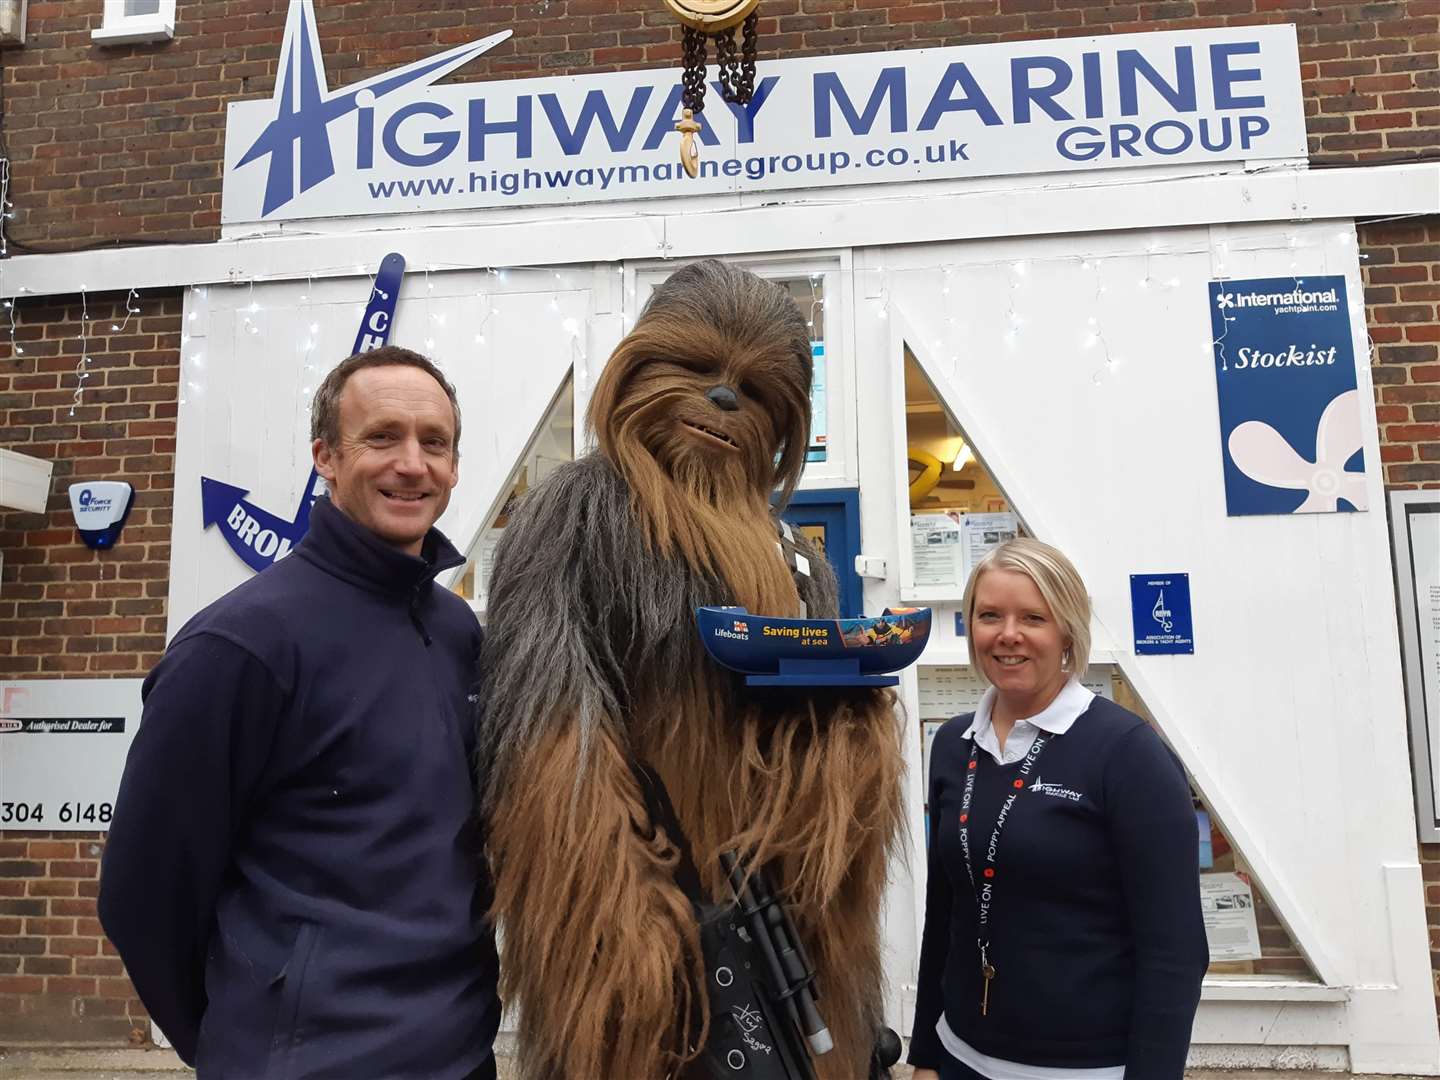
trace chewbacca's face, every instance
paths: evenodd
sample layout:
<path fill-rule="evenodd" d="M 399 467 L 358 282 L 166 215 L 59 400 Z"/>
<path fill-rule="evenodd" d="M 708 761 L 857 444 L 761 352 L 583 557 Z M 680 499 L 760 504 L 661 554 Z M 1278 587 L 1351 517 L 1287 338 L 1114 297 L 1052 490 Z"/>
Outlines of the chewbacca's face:
<path fill-rule="evenodd" d="M 680 270 L 658 289 L 633 330 L 611 357 L 591 399 L 590 418 L 603 450 L 635 479 L 642 459 L 648 459 L 688 490 L 699 492 L 747 489 L 764 495 L 773 488 L 793 486 L 803 465 L 809 426 L 809 396 L 812 368 L 806 324 L 784 290 L 742 270 L 708 259 Z"/>
<path fill-rule="evenodd" d="M 773 477 L 775 458 L 794 425 L 795 384 L 806 378 L 792 357 L 740 356 L 699 348 L 680 355 L 654 356 L 638 360 L 622 390 L 621 401 L 629 429 L 666 472 L 673 475 L 700 470 L 725 473 L 752 486 L 769 487 Z"/>

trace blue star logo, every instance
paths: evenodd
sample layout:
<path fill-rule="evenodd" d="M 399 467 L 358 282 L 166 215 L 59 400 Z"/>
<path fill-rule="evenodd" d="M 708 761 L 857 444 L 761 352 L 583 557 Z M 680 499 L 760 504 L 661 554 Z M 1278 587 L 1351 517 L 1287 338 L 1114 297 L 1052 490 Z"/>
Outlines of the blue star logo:
<path fill-rule="evenodd" d="M 312 0 L 291 0 L 282 48 L 282 59 L 274 93 L 275 116 L 236 165 L 237 169 L 268 154 L 270 159 L 262 212 L 264 217 L 296 197 L 296 161 L 298 149 L 299 193 L 308 191 L 336 173 L 328 132 L 330 124 L 377 99 L 409 85 L 427 86 L 512 36 L 508 30 L 455 47 L 440 54 L 331 92 L 327 87 Z"/>

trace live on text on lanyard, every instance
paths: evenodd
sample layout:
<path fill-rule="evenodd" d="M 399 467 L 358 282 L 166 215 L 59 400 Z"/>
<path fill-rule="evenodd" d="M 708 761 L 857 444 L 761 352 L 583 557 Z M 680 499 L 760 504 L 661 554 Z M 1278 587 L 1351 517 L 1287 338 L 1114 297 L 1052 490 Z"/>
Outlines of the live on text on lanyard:
<path fill-rule="evenodd" d="M 978 761 L 978 734 L 972 738 L 972 747 L 967 767 L 959 818 L 959 836 L 967 873 L 977 905 L 977 937 L 983 982 L 981 1005 L 981 1016 L 987 1015 L 990 984 L 997 971 L 990 958 L 990 917 L 993 910 L 997 880 L 997 859 L 1002 832 L 1016 800 L 1025 787 L 1026 780 L 1051 737 L 1044 733 L 1038 735 L 1020 766 L 1019 775 L 1012 783 L 1013 787 L 1002 804 L 986 851 L 985 863 L 978 883 L 974 870 L 968 834 L 968 821 L 974 792 Z"/>

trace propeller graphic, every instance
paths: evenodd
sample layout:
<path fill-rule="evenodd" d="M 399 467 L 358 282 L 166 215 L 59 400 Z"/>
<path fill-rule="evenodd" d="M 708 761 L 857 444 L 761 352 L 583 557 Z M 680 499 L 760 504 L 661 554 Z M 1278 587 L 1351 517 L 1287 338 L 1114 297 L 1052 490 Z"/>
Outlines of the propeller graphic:
<path fill-rule="evenodd" d="M 1364 472 L 1345 472 L 1344 463 L 1362 447 L 1361 402 L 1358 390 L 1352 389 L 1339 394 L 1325 408 L 1318 423 L 1316 437 L 1316 462 L 1305 461 L 1276 429 L 1261 421 L 1247 421 L 1233 429 L 1228 440 L 1228 449 L 1237 468 L 1249 478 L 1267 486 L 1306 491 L 1308 496 L 1293 513 L 1336 512 L 1338 500 L 1343 498 L 1358 511 L 1367 511 L 1368 501 Z"/>

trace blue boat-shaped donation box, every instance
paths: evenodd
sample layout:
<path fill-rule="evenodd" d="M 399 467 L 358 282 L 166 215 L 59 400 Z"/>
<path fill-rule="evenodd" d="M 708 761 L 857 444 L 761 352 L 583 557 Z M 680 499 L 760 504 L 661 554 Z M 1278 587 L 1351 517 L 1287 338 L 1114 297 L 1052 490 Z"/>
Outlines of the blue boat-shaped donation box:
<path fill-rule="evenodd" d="M 745 675 L 749 686 L 893 686 L 900 680 L 894 674 L 916 661 L 928 642 L 931 626 L 931 608 L 892 608 L 878 616 L 825 620 L 776 618 L 754 615 L 739 607 L 699 607 L 696 622 L 705 647 L 716 663 Z"/>

